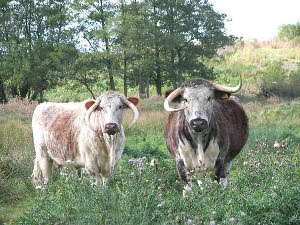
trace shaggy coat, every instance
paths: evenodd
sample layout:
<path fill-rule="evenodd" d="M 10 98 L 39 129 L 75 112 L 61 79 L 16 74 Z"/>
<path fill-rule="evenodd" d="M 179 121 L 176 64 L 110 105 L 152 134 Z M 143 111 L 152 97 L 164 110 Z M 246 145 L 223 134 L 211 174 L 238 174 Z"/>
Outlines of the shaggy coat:
<path fill-rule="evenodd" d="M 170 153 L 174 157 L 180 178 L 188 184 L 189 178 L 188 173 L 200 167 L 212 170 L 215 170 L 216 180 L 219 182 L 222 178 L 226 179 L 230 170 L 231 162 L 242 149 L 247 140 L 248 134 L 248 120 L 246 114 L 237 98 L 229 95 L 231 94 L 220 91 L 214 89 L 211 82 L 200 79 L 186 82 L 180 87 L 184 92 L 173 100 L 178 103 L 177 106 L 183 106 L 188 100 L 189 107 L 177 112 L 170 112 L 164 134 L 166 139 L 166 143 Z M 204 118 L 207 123 L 207 128 L 200 132 L 194 130 L 191 126 L 191 119 L 192 115 L 197 115 L 193 112 L 197 112 L 198 118 Z"/>
<path fill-rule="evenodd" d="M 91 100 L 78 103 L 42 103 L 35 109 L 32 120 L 34 143 L 36 155 L 32 178 L 38 188 L 47 185 L 53 161 L 60 165 L 70 165 L 76 168 L 84 167 L 88 174 L 95 178 L 95 184 L 101 184 L 105 185 L 116 169 L 122 154 L 125 144 L 125 139 L 124 130 L 122 124 L 122 112 L 124 108 L 128 107 L 125 103 L 127 100 L 123 96 L 111 91 L 100 96 L 101 101 Z M 94 105 L 94 110 L 90 114 L 87 125 L 86 119 L 88 110 Z M 131 97 L 128 101 L 134 102 L 135 106 L 139 100 Z M 113 124 L 115 131 L 111 131 L 111 128 L 107 124 Z"/>

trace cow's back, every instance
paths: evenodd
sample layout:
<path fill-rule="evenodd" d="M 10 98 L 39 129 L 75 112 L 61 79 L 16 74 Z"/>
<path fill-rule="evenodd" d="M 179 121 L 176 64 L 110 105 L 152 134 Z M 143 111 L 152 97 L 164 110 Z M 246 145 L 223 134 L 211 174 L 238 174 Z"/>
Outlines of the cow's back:
<path fill-rule="evenodd" d="M 80 109 L 80 105 L 77 103 L 41 103 L 35 110 L 33 115 L 32 124 L 34 141 L 36 146 L 41 149 L 46 149 L 51 158 L 55 160 L 58 164 L 64 164 L 68 160 L 73 160 L 78 154 L 78 148 L 77 137 L 79 130 L 77 129 L 76 122 L 81 115 Z"/>

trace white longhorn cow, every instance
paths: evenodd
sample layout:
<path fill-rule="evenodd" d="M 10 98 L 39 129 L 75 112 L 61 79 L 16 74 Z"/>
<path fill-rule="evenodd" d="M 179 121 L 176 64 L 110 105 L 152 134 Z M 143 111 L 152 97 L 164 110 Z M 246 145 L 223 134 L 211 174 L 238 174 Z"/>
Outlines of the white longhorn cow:
<path fill-rule="evenodd" d="M 71 165 L 77 168 L 84 167 L 88 174 L 94 178 L 96 185 L 106 185 L 109 179 L 117 168 L 119 162 L 125 146 L 125 139 L 124 130 L 122 125 L 123 117 L 123 109 L 130 107 L 134 114 L 134 117 L 130 126 L 131 128 L 139 116 L 136 106 L 140 99 L 133 97 L 127 98 L 113 91 L 110 91 L 101 95 L 95 100 L 89 100 L 77 103 L 42 103 L 35 109 L 32 120 L 32 124 L 34 143 L 36 155 L 32 177 L 37 188 L 45 188 L 48 183 L 53 161 L 60 165 Z"/>

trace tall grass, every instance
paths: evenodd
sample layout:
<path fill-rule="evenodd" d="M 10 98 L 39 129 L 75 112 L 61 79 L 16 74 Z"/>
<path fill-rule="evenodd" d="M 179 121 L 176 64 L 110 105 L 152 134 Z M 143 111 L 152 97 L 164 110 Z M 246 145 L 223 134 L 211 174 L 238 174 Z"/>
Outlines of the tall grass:
<path fill-rule="evenodd" d="M 178 179 L 175 163 L 166 149 L 163 136 L 163 130 L 167 115 L 162 108 L 155 110 L 155 104 L 162 104 L 163 99 L 157 98 L 141 101 L 139 106 L 141 115 L 136 126 L 129 130 L 128 125 L 132 116 L 129 110 L 125 118 L 126 148 L 119 167 L 107 188 L 92 186 L 90 178 L 85 176 L 81 179 L 66 175 L 61 177 L 55 168 L 47 191 L 35 191 L 28 178 L 33 166 L 34 151 L 31 135 L 30 118 L 24 119 L 21 112 L 18 116 L 11 111 L 6 114 L 1 114 L 0 138 L 0 194 L 0 219 L 1 223 L 14 224 L 18 223 L 25 224 L 300 224 L 300 193 L 299 189 L 300 181 L 299 159 L 300 127 L 300 101 L 276 103 L 264 105 L 257 103 L 246 103 L 245 107 L 249 117 L 251 128 L 248 143 L 240 155 L 234 160 L 228 189 L 224 191 L 207 176 L 198 174 L 196 178 L 202 181 L 202 187 L 198 187 L 195 181 L 194 190 L 188 198 L 182 198 L 183 183 Z M 279 148 L 273 148 L 275 142 L 283 143 L 287 139 L 287 145 Z M 133 165 L 132 158 L 141 163 Z"/>
<path fill-rule="evenodd" d="M 30 123 L 30 119 L 34 108 L 36 104 L 26 100 L 14 99 L 10 103 L 0 106 L 0 224 L 4 222 L 4 221 L 19 220 L 19 216 L 27 205 L 25 202 L 29 197 L 34 195 L 34 189 L 29 179 L 31 173 L 34 153 L 32 141 L 32 133 Z"/>
<path fill-rule="evenodd" d="M 154 97 L 141 101 L 138 107 L 140 114 L 138 122 L 132 129 L 128 129 L 133 114 L 128 109 L 125 118 L 126 147 L 118 169 L 107 187 L 93 187 L 89 177 L 77 178 L 70 175 L 60 176 L 58 170 L 54 168 L 49 187 L 46 191 L 36 191 L 29 178 L 33 167 L 34 151 L 30 122 L 33 110 L 37 104 L 26 100 L 16 99 L 4 105 L 0 105 L 0 224 L 156 224 L 300 224 L 300 104 L 299 99 L 283 101 L 275 90 L 284 90 L 278 84 L 280 80 L 291 82 L 291 77 L 299 78 L 300 46 L 291 46 L 282 41 L 271 43 L 241 43 L 233 48 L 224 50 L 220 57 L 208 62 L 215 67 L 217 82 L 235 85 L 238 81 L 238 74 L 243 74 L 244 86 L 240 96 L 248 102 L 243 104 L 249 117 L 250 133 L 246 146 L 233 162 L 228 190 L 223 191 L 220 185 L 214 183 L 210 178 L 212 174 L 197 174 L 196 178 L 202 182 L 201 188 L 195 181 L 193 191 L 188 198 L 183 198 L 182 191 L 184 184 L 179 180 L 174 161 L 166 148 L 163 132 L 168 115 L 163 109 L 163 97 Z M 45 96 L 52 101 L 74 101 L 88 98 L 82 89 L 74 87 L 69 90 L 63 88 L 55 92 L 50 92 Z M 266 101 L 259 98 L 263 86 L 275 94 Z M 288 83 L 287 88 L 298 87 L 296 82 Z M 275 85 L 275 89 L 270 89 L 269 85 Z"/>
<path fill-rule="evenodd" d="M 242 74 L 244 83 L 242 94 L 248 96 L 256 97 L 260 95 L 270 96 L 274 95 L 278 97 L 286 97 L 291 98 L 300 97 L 300 92 L 298 86 L 300 75 L 300 45 L 292 45 L 288 42 L 276 41 L 271 42 L 238 42 L 235 47 L 226 48 L 219 52 L 219 56 L 206 63 L 211 67 L 213 67 L 216 74 L 216 81 L 222 83 L 235 85 L 238 81 L 238 74 Z"/>

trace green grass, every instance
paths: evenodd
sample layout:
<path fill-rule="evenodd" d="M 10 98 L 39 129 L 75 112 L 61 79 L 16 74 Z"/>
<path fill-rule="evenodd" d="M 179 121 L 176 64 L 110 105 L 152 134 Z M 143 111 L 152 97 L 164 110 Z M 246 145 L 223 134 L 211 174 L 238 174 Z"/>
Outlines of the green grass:
<path fill-rule="evenodd" d="M 236 85 L 238 81 L 238 75 L 241 74 L 243 78 L 243 88 L 239 93 L 244 96 L 250 96 L 253 98 L 263 94 L 263 90 L 267 90 L 272 94 L 278 97 L 293 98 L 300 97 L 300 93 L 298 85 L 300 78 L 300 45 L 293 45 L 287 42 L 277 41 L 270 42 L 239 42 L 233 47 L 226 48 L 220 51 L 220 56 L 212 59 L 207 62 L 207 65 L 214 68 L 214 72 L 216 75 L 216 82 L 232 85 Z"/>
<path fill-rule="evenodd" d="M 33 165 L 34 152 L 31 134 L 30 119 L 18 119 L 23 115 L 13 115 L 14 119 L 5 120 L 8 115 L 3 113 L 0 119 L 1 123 L 0 130 L 0 223 L 15 224 L 132 224 L 209 224 L 214 222 L 218 224 L 300 224 L 300 157 L 300 151 L 299 147 L 300 139 L 300 106 L 299 101 L 271 104 L 247 103 L 245 107 L 249 116 L 251 128 L 248 142 L 241 154 L 234 160 L 228 189 L 224 192 L 220 185 L 213 183 L 209 177 L 196 175 L 202 182 L 202 190 L 194 182 L 194 190 L 188 198 L 183 198 L 182 193 L 183 183 L 179 181 L 174 161 L 166 149 L 163 136 L 163 131 L 167 113 L 159 110 L 152 110 L 153 103 L 162 104 L 163 99 L 151 99 L 142 101 L 140 107 L 141 115 L 136 126 L 129 130 L 128 126 L 131 115 L 125 116 L 126 138 L 126 148 L 119 167 L 108 187 L 92 187 L 90 177 L 84 177 L 80 179 L 69 176 L 60 176 L 55 168 L 47 191 L 35 191 L 29 179 Z M 145 156 L 141 171 L 128 160 L 133 158 L 137 159 Z M 274 148 L 273 144 L 288 138 L 288 146 L 284 148 Z M 151 168 L 150 163 L 154 158 L 155 166 Z"/>
<path fill-rule="evenodd" d="M 203 182 L 200 189 L 195 181 L 193 191 L 187 199 L 182 196 L 183 183 L 179 181 L 175 164 L 166 147 L 163 133 L 168 114 L 163 109 L 163 98 L 157 97 L 142 101 L 139 105 L 140 116 L 137 124 L 130 131 L 128 127 L 132 114 L 126 113 L 125 120 L 126 147 L 118 169 L 107 187 L 93 187 L 89 176 L 80 179 L 69 176 L 60 176 L 58 171 L 54 168 L 49 187 L 46 191 L 36 191 L 29 178 L 33 169 L 34 151 L 31 127 L 31 116 L 36 104 L 26 101 L 14 100 L 6 105 L 0 105 L 0 224 L 269 224 L 300 224 L 300 100 L 283 100 L 276 97 L 265 99 L 259 98 L 262 85 L 287 79 L 290 75 L 299 80 L 300 47 L 275 42 L 265 46 L 260 43 L 246 43 L 209 62 L 216 69 L 216 81 L 230 85 L 237 84 L 239 72 L 243 74 L 244 86 L 240 94 L 249 118 L 250 132 L 248 141 L 242 152 L 234 160 L 230 176 L 228 189 L 224 192 L 219 184 L 212 183 L 209 173 L 207 177 L 199 174 L 195 177 Z M 74 101 L 86 99 L 89 95 L 84 89 L 73 84 L 69 84 L 54 91 L 50 91 L 44 96 L 51 101 Z M 143 160 L 141 170 L 130 162 L 131 158 Z M 287 89 L 299 86 L 297 82 L 282 84 Z M 274 143 L 285 144 L 283 148 L 275 148 Z M 155 166 L 150 166 L 151 160 L 155 160 Z M 130 94 L 136 93 L 136 89 L 131 89 Z M 281 87 L 277 85 L 274 90 L 278 91 Z"/>

